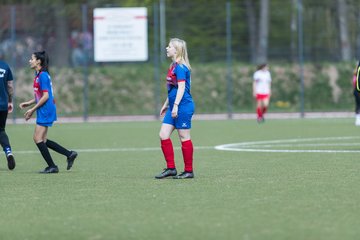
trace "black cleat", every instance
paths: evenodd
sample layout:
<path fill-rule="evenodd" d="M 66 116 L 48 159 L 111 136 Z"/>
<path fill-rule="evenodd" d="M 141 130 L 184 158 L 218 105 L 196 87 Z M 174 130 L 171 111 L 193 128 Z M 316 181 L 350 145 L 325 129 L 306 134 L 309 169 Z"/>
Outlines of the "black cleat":
<path fill-rule="evenodd" d="M 44 174 L 57 173 L 59 172 L 59 170 L 57 166 L 49 166 L 47 167 L 43 170 L 38 173 L 40 173 Z"/>
<path fill-rule="evenodd" d="M 160 179 L 172 176 L 176 176 L 177 175 L 177 171 L 174 167 L 174 169 L 166 168 L 163 172 L 155 176 L 156 179 Z"/>
<path fill-rule="evenodd" d="M 173 177 L 175 179 L 181 179 L 194 178 L 194 173 L 192 172 L 182 172 L 182 173 L 178 175 Z"/>
<path fill-rule="evenodd" d="M 8 164 L 8 168 L 9 170 L 13 170 L 14 169 L 16 165 L 14 157 L 12 153 L 11 152 L 6 155 Z"/>
<path fill-rule="evenodd" d="M 74 161 L 76 158 L 78 154 L 76 151 L 71 151 L 71 153 L 69 157 L 67 159 L 67 170 L 70 170 L 74 162 Z"/>

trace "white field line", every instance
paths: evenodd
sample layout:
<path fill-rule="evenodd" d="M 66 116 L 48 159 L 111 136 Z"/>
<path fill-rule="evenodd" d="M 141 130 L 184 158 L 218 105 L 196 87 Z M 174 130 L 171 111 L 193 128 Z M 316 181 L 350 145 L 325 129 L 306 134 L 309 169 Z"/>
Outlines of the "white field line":
<path fill-rule="evenodd" d="M 332 137 L 322 138 L 286 139 L 280 140 L 260 141 L 246 142 L 227 144 L 215 146 L 215 149 L 219 150 L 228 151 L 249 152 L 288 153 L 360 153 L 360 149 L 358 150 L 324 150 L 316 149 L 312 150 L 308 149 L 262 149 L 259 147 L 276 148 L 287 146 L 287 147 L 312 146 L 356 146 L 360 144 L 354 143 L 341 143 L 344 140 L 348 140 L 359 139 L 360 137 L 352 136 L 346 136 L 344 137 Z M 305 142 L 310 142 L 317 141 L 321 142 L 328 141 L 335 141 L 341 141 L 338 143 L 330 143 L 328 144 L 324 143 L 302 144 L 298 143 Z M 293 145 L 287 143 L 295 143 Z M 287 145 L 280 145 L 285 144 Z"/>
<path fill-rule="evenodd" d="M 225 149 L 215 148 L 218 150 L 228 151 L 247 152 L 256 152 L 275 153 L 360 153 L 360 150 L 294 150 L 280 149 L 276 150 L 266 149 Z"/>
<path fill-rule="evenodd" d="M 260 141 L 244 142 L 220 145 L 216 146 L 194 146 L 194 150 L 211 150 L 213 149 L 225 151 L 250 152 L 287 153 L 360 153 L 360 149 L 358 150 L 328 150 L 312 149 L 314 150 L 306 149 L 260 149 L 263 148 L 296 147 L 309 147 L 339 146 L 360 146 L 360 140 L 359 143 L 342 143 L 343 140 L 349 140 L 360 139 L 360 137 L 352 136 L 348 136 L 346 137 L 332 137 L 322 138 L 286 139 L 280 140 Z M 77 152 L 90 153 L 119 152 L 134 152 L 157 151 L 161 151 L 161 147 L 140 147 L 138 148 L 101 148 L 79 149 L 75 149 Z M 14 151 L 14 154 L 36 154 L 40 152 L 36 150 L 20 150 L 18 151 Z M 339 143 L 315 143 L 301 144 L 301 142 L 311 142 L 316 141 L 322 142 L 327 141 L 340 141 Z M 175 147 L 176 150 L 180 150 L 180 147 Z"/>
<path fill-rule="evenodd" d="M 150 151 L 161 151 L 161 148 L 159 147 L 146 147 L 142 148 L 101 148 L 81 149 L 73 149 L 80 153 L 82 152 L 85 153 L 95 153 L 114 152 L 131 152 Z M 32 154 L 39 153 L 39 151 L 37 150 L 20 150 L 18 151 L 13 151 L 14 154 Z M 212 146 L 200 146 L 198 147 L 194 147 L 196 151 L 197 150 L 201 150 L 206 149 L 204 150 L 213 149 L 215 148 Z M 180 147 L 175 147 L 174 149 L 180 150 Z"/>
<path fill-rule="evenodd" d="M 282 147 L 313 147 L 330 146 L 360 146 L 360 142 L 356 143 L 332 143 L 314 144 L 278 144 L 260 145 L 257 147 L 265 148 Z M 251 145 L 255 147 L 257 146 Z M 249 144 L 248 146 L 250 146 Z"/>

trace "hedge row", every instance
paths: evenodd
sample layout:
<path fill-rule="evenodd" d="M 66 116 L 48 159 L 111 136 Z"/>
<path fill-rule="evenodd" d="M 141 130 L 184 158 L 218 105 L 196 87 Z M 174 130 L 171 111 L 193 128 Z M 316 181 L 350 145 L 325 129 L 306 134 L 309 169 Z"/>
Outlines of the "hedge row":
<path fill-rule="evenodd" d="M 153 65 L 149 64 L 116 64 L 118 65 L 97 66 L 87 69 L 88 83 L 88 115 L 118 115 L 153 114 L 157 113 L 159 106 L 166 98 L 165 76 L 167 65 L 165 64 L 160 68 L 161 77 L 155 81 Z M 231 79 L 227 78 L 228 69 L 224 63 L 200 64 L 192 63 L 192 94 L 195 100 L 197 113 L 226 113 L 229 109 L 228 102 L 232 103 L 231 108 L 233 112 L 252 112 L 254 107 L 254 101 L 252 97 L 252 76 L 255 70 L 255 66 L 238 63 L 233 63 Z M 320 64 L 304 64 L 304 106 L 306 111 L 352 111 L 354 104 L 351 82 L 354 66 L 348 63 L 341 63 L 335 64 L 324 63 Z M 58 114 L 62 116 L 82 116 L 84 109 L 84 70 L 71 68 L 54 69 L 51 72 L 58 109 Z M 290 112 L 299 111 L 301 95 L 300 72 L 298 65 L 288 64 L 274 64 L 269 65 L 273 79 L 270 111 Z M 32 97 L 32 88 L 33 72 L 28 69 L 19 69 L 15 72 L 16 82 L 16 102 L 27 100 Z M 18 108 L 16 114 L 21 114 Z"/>

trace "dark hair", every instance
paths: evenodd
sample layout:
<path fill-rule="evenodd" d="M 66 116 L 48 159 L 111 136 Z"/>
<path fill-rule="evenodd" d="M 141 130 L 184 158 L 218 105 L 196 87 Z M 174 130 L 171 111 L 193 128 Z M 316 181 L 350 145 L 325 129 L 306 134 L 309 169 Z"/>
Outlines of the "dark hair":
<path fill-rule="evenodd" d="M 49 58 L 46 52 L 44 51 L 38 51 L 40 52 L 35 52 L 33 53 L 36 59 L 39 60 L 40 60 L 41 70 L 39 71 L 44 71 L 48 72 L 49 70 Z"/>
<path fill-rule="evenodd" d="M 257 66 L 257 70 L 263 69 L 266 65 L 267 67 L 267 64 L 265 63 L 263 63 Z"/>

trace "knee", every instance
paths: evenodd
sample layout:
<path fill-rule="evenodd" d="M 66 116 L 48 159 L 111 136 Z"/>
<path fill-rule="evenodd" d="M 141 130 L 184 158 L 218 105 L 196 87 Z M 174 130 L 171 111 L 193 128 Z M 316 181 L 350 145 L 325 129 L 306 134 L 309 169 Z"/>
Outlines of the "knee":
<path fill-rule="evenodd" d="M 170 138 L 172 131 L 166 128 L 161 128 L 161 129 L 159 133 L 160 140 L 165 140 Z"/>
<path fill-rule="evenodd" d="M 190 136 L 180 136 L 180 141 L 183 142 L 187 141 L 191 139 Z"/>
<path fill-rule="evenodd" d="M 36 144 L 42 141 L 42 139 L 36 135 L 34 133 L 33 138 L 33 140 L 35 144 Z"/>
<path fill-rule="evenodd" d="M 191 139 L 190 132 L 186 131 L 187 132 L 179 132 L 179 137 L 181 142 L 183 142 Z"/>
<path fill-rule="evenodd" d="M 159 135 L 160 140 L 164 140 L 170 138 L 166 136 L 168 135 L 163 131 L 161 131 L 160 130 Z"/>

